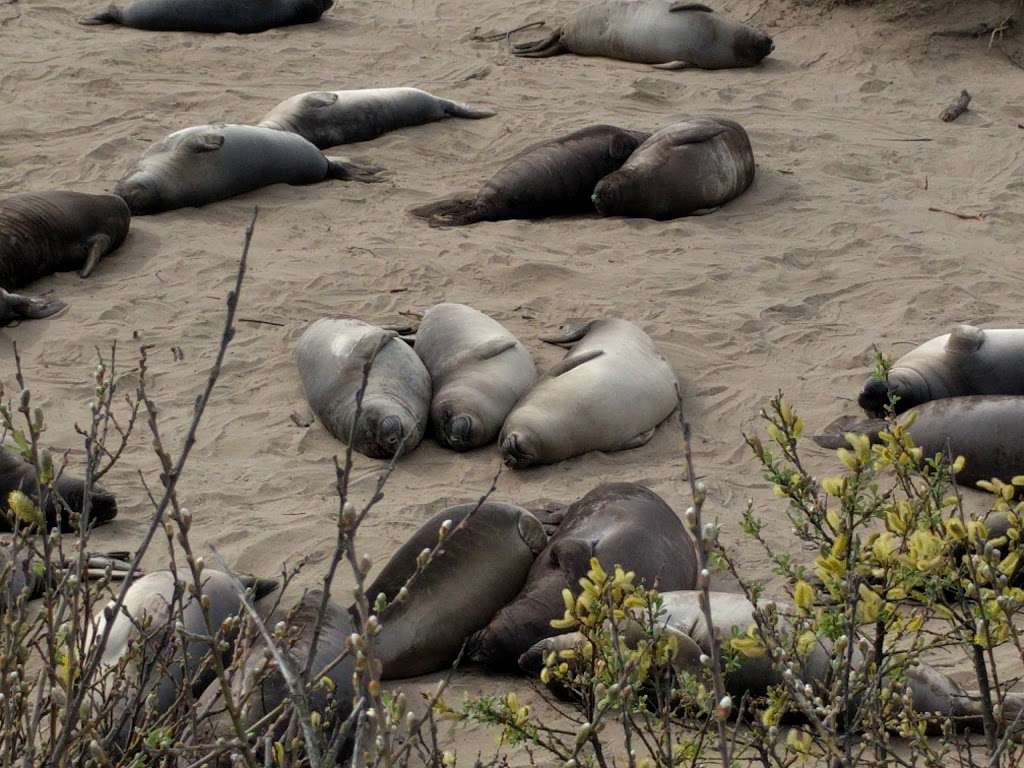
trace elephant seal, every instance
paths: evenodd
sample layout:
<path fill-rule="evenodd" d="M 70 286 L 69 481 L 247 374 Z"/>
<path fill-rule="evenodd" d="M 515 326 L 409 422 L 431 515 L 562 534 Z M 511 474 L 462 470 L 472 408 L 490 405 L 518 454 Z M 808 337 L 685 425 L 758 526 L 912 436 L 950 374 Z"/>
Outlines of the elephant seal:
<path fill-rule="evenodd" d="M 592 210 L 590 199 L 597 181 L 620 167 L 649 134 L 605 125 L 594 125 L 552 140 L 532 145 L 514 157 L 489 179 L 475 195 L 455 197 L 412 209 L 411 214 L 427 219 L 433 226 L 460 226 L 482 221 L 496 221 L 510 219 L 536 219 Z"/>
<path fill-rule="evenodd" d="M 315 22 L 334 4 L 332 0 L 206 0 L 128 0 L 123 4 L 113 3 L 105 11 L 80 21 L 84 25 L 116 24 L 139 29 L 157 31 L 181 31 L 248 34 L 261 32 L 278 27 Z"/>
<path fill-rule="evenodd" d="M 456 659 L 466 639 L 488 624 L 497 611 L 516 596 L 548 539 L 539 520 L 524 509 L 508 503 L 487 502 L 456 505 L 431 517 L 393 556 L 365 593 L 373 604 L 381 594 L 391 602 L 379 615 L 382 628 L 376 645 L 384 679 L 411 677 L 444 669 Z M 439 528 L 450 520 L 451 530 L 434 559 L 420 572 L 416 563 L 423 549 L 431 549 L 439 542 Z M 406 596 L 396 600 L 403 586 L 408 584 Z"/>
<path fill-rule="evenodd" d="M 298 342 L 296 357 L 300 375 L 307 398 L 313 411 L 332 435 L 370 458 L 391 459 L 397 452 L 410 453 L 420 442 L 427 426 L 431 395 L 431 382 L 429 374 L 416 353 L 393 332 L 352 319 L 323 318 L 313 323 L 303 334 Z M 372 365 L 367 381 L 359 423 L 354 425 L 357 395 L 362 384 L 364 368 L 368 363 Z"/>
<path fill-rule="evenodd" d="M 217 124 L 190 127 L 170 134 L 147 149 L 133 171 L 117 183 L 113 192 L 126 201 L 133 214 L 144 215 L 186 207 L 198 207 L 274 184 L 308 185 L 330 179 L 376 182 L 378 169 L 326 157 L 314 145 L 297 135 L 268 128 L 242 125 Z"/>
<path fill-rule="evenodd" d="M 961 727 L 982 729 L 982 703 L 962 689 L 955 681 L 928 665 L 919 664 L 907 670 L 904 683 L 911 689 L 913 710 L 920 713 L 934 713 L 950 718 Z M 662 592 L 663 612 L 658 624 L 677 637 L 679 651 L 674 661 L 676 669 L 695 675 L 701 674 L 700 656 L 711 654 L 711 635 L 700 603 L 701 593 L 697 591 Z M 783 683 L 782 675 L 767 653 L 755 658 L 739 656 L 739 667 L 725 673 L 725 685 L 730 694 L 737 699 L 745 695 L 764 696 L 769 688 Z M 719 592 L 710 592 L 710 604 L 715 630 L 722 639 L 745 631 L 754 623 L 754 607 L 744 595 Z M 801 679 L 814 687 L 816 695 L 825 693 L 818 685 L 826 685 L 834 673 L 832 666 L 833 650 L 829 641 L 820 639 L 812 645 L 800 666 Z M 568 633 L 540 641 L 520 657 L 520 667 L 527 672 L 538 672 L 549 652 L 575 648 L 581 639 L 579 633 Z M 1009 693 L 1006 700 L 1005 721 L 1012 723 L 1024 705 L 1024 694 Z M 771 600 L 777 607 L 783 629 L 789 626 L 784 616 L 793 614 L 793 607 Z M 864 656 L 855 647 L 853 664 L 856 669 L 864 663 Z"/>
<path fill-rule="evenodd" d="M 514 667 L 521 655 L 537 642 L 558 632 L 549 625 L 551 620 L 560 618 L 564 609 L 562 590 L 574 586 L 587 572 L 594 556 L 608 572 L 616 565 L 635 572 L 637 583 L 643 582 L 647 587 L 667 590 L 694 589 L 697 579 L 697 555 L 691 538 L 673 511 L 658 495 L 641 485 L 629 482 L 600 485 L 569 507 L 559 527 L 533 565 L 523 589 L 514 600 L 499 611 L 485 628 L 472 639 L 473 659 L 490 668 Z"/>
<path fill-rule="evenodd" d="M 931 400 L 972 395 L 1024 395 L 1024 329 L 982 329 L 968 325 L 958 325 L 951 333 L 933 338 L 899 358 L 889 370 L 887 382 L 872 377 L 865 383 L 858 398 L 858 404 L 872 416 L 882 417 L 891 395 L 895 396 L 894 410 L 897 414 Z"/>
<path fill-rule="evenodd" d="M 424 315 L 415 336 L 415 350 L 431 375 L 434 388 L 430 415 L 435 437 L 445 446 L 461 452 L 493 442 L 512 408 L 530 388 L 536 379 L 535 366 L 528 350 L 501 324 L 478 310 L 462 304 L 442 303 L 431 308 Z"/>
<path fill-rule="evenodd" d="M 655 65 L 663 69 L 681 69 L 686 68 L 717 69 L 755 66 L 775 49 L 772 39 L 758 30 L 715 13 L 705 5 L 687 2 L 666 2 L 662 0 L 601 0 L 578 10 L 569 21 L 542 40 L 513 46 L 515 56 L 546 57 L 567 53 L 585 56 L 597 56 Z"/>
<path fill-rule="evenodd" d="M 399 128 L 424 124 L 452 117 L 479 119 L 495 116 L 494 110 L 475 107 L 441 98 L 416 88 L 397 87 L 353 90 L 308 92 L 296 95 L 280 103 L 263 118 L 257 125 L 297 133 L 321 149 L 349 143 L 367 141 Z"/>
<path fill-rule="evenodd" d="M 45 515 L 47 529 L 58 529 L 63 532 L 79 531 L 85 498 L 85 481 L 61 474 L 49 494 L 46 494 Z M 36 473 L 32 465 L 0 445 L 0 508 L 5 514 L 0 515 L 0 531 L 10 531 L 14 528 L 7 512 L 7 502 L 9 493 L 20 490 L 39 504 Z M 90 495 L 89 526 L 94 527 L 108 522 L 117 516 L 117 505 L 115 497 L 98 486 L 93 486 Z"/>
<path fill-rule="evenodd" d="M 667 126 L 659 130 L 640 146 L 621 168 L 605 177 L 596 185 L 592 199 L 597 211 L 605 216 L 641 217 L 662 220 L 700 213 L 709 213 L 743 193 L 753 183 L 755 163 L 749 139 L 744 129 L 734 121 L 718 118 L 696 118 Z"/>
<path fill-rule="evenodd" d="M 566 357 L 545 374 L 508 415 L 499 438 L 504 462 L 514 469 L 559 461 L 591 451 L 618 451 L 642 446 L 650 440 L 655 430 L 675 409 L 677 404 L 676 377 L 668 363 L 659 355 L 653 341 L 636 325 L 621 319 L 601 319 L 576 326 L 562 336 L 543 338 L 547 342 L 561 344 L 577 342 Z"/>

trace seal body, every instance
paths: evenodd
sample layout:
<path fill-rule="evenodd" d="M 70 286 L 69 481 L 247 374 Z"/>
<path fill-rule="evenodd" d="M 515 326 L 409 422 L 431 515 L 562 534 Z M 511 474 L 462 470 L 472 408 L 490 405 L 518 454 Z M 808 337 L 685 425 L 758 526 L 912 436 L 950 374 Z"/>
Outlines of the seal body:
<path fill-rule="evenodd" d="M 659 0 L 603 0 L 579 9 L 569 21 L 545 40 L 515 46 L 514 53 L 519 56 L 542 57 L 568 53 L 586 56 L 597 56 L 676 68 L 693 67 L 705 70 L 755 66 L 775 48 L 771 38 L 755 29 L 715 13 L 706 6 L 694 3 Z"/>
<path fill-rule="evenodd" d="M 316 22 L 333 4 L 333 0 L 127 0 L 127 2 L 111 4 L 106 11 L 81 21 L 85 25 L 116 24 L 145 30 L 162 31 L 186 31 L 216 33 L 258 33 L 277 27 Z"/>
<path fill-rule="evenodd" d="M 595 125 L 555 139 L 533 145 L 511 159 L 506 165 L 487 181 L 475 196 L 453 198 L 413 209 L 412 214 L 428 219 L 433 225 L 459 226 L 481 221 L 495 221 L 509 219 L 536 219 L 592 210 L 590 199 L 597 181 L 620 167 L 649 134 L 627 130 L 607 125 Z"/>
<path fill-rule="evenodd" d="M 398 452 L 411 452 L 421 441 L 427 425 L 432 390 L 429 373 L 415 352 L 394 333 L 356 320 L 324 318 L 315 322 L 304 332 L 297 345 L 297 364 L 308 401 L 313 411 L 332 435 L 346 443 L 351 439 L 353 448 L 372 458 L 391 458 Z M 364 368 L 371 364 L 358 424 L 354 424 L 358 394 L 363 382 Z"/>
<path fill-rule="evenodd" d="M 132 172 L 117 183 L 113 192 L 125 200 L 134 214 L 148 214 L 192 206 L 200 206 L 274 184 L 307 185 L 330 179 L 372 181 L 377 170 L 328 158 L 308 141 L 297 135 L 264 127 L 219 124 L 196 126 L 178 131 L 153 144 L 143 155 Z"/>
<path fill-rule="evenodd" d="M 550 621 L 561 617 L 564 609 L 562 589 L 574 588 L 590 568 L 590 560 L 595 557 L 609 573 L 617 565 L 636 574 L 636 582 L 665 590 L 694 589 L 697 577 L 697 556 L 691 539 L 671 508 L 656 494 L 645 487 L 634 483 L 616 483 L 599 486 L 569 507 L 561 524 L 531 568 L 526 584 L 515 600 L 500 610 L 490 623 L 473 640 L 474 658 L 487 666 L 502 668 L 514 667 L 521 654 L 542 639 L 557 634 Z"/>
<path fill-rule="evenodd" d="M 873 416 L 883 416 L 891 394 L 895 397 L 894 409 L 898 414 L 930 400 L 971 395 L 1024 395 L 1024 329 L 982 329 L 967 325 L 959 325 L 950 333 L 932 339 L 899 358 L 891 367 L 886 382 L 872 378 L 866 382 L 858 398 L 858 404 Z"/>
<path fill-rule="evenodd" d="M 696 118 L 667 126 L 658 131 L 639 147 L 621 168 L 601 180 L 596 186 L 593 197 L 594 205 L 602 215 L 640 217 L 663 220 L 713 210 L 743 193 L 753 183 L 755 163 L 749 139 L 744 129 L 734 121 L 718 118 Z"/>
<path fill-rule="evenodd" d="M 676 378 L 670 366 L 658 353 L 652 340 L 637 326 L 623 319 L 601 319 L 577 326 L 563 336 L 544 339 L 554 343 L 575 343 L 566 357 L 543 376 L 510 413 L 503 427 L 499 440 L 505 463 L 515 469 L 559 461 L 591 451 L 617 451 L 644 445 L 653 436 L 655 428 L 673 412 L 677 405 Z"/>
<path fill-rule="evenodd" d="M 433 516 L 397 551 L 366 592 L 372 605 L 382 593 L 390 602 L 379 616 L 382 628 L 376 642 L 385 680 L 435 672 L 452 664 L 466 640 L 488 623 L 499 609 L 515 597 L 525 582 L 537 555 L 542 551 L 548 539 L 540 522 L 526 510 L 511 504 L 487 502 L 457 505 Z M 433 560 L 413 578 L 420 553 L 439 544 L 439 528 L 449 520 L 451 529 Z M 407 585 L 407 595 L 398 597 L 402 587 Z"/>
<path fill-rule="evenodd" d="M 296 133 L 321 148 L 369 140 L 399 128 L 418 125 L 453 117 L 476 119 L 490 117 L 496 113 L 491 109 L 483 109 L 437 97 L 418 88 L 398 87 L 351 90 L 306 92 L 292 97 L 280 103 L 259 122 L 260 126 Z"/>
<path fill-rule="evenodd" d="M 415 350 L 430 373 L 434 389 L 430 416 L 436 438 L 444 445 L 455 450 L 468 450 L 494 441 L 512 408 L 533 384 L 536 378 L 535 366 L 528 350 L 502 325 L 482 312 L 462 304 L 442 303 L 427 311 L 415 335 Z"/>

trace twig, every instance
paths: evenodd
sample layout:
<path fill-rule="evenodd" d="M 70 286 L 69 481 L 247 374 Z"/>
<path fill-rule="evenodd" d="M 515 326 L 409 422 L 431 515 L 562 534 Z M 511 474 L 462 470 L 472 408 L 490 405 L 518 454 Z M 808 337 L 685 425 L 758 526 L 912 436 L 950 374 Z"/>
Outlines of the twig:
<path fill-rule="evenodd" d="M 957 100 L 943 111 L 940 115 L 940 119 L 945 122 L 951 122 L 957 119 L 961 115 L 968 110 L 968 106 L 972 97 L 966 90 L 962 90 Z"/>
<path fill-rule="evenodd" d="M 286 327 L 285 323 L 257 319 L 245 318 L 239 318 L 238 321 L 243 322 L 257 324 L 269 325 L 277 327 Z"/>
<path fill-rule="evenodd" d="M 981 222 L 984 221 L 984 214 L 964 214 L 949 210 L 935 207 L 930 207 L 927 209 L 931 212 L 943 213 L 949 215 L 951 215 L 963 220 L 973 220 Z"/>

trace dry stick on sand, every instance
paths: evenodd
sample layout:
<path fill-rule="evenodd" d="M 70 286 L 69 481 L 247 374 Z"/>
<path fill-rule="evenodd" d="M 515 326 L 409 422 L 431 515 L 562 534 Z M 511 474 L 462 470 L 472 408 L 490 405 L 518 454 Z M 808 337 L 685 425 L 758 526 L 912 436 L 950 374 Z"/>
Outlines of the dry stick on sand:
<path fill-rule="evenodd" d="M 984 214 L 964 214 L 949 210 L 935 207 L 930 207 L 927 209 L 931 212 L 943 213 L 954 216 L 963 220 L 972 220 L 981 222 L 984 221 Z"/>
<path fill-rule="evenodd" d="M 952 122 L 968 110 L 968 106 L 972 97 L 966 90 L 962 90 L 957 100 L 943 111 L 940 115 L 940 119 L 945 122 Z"/>

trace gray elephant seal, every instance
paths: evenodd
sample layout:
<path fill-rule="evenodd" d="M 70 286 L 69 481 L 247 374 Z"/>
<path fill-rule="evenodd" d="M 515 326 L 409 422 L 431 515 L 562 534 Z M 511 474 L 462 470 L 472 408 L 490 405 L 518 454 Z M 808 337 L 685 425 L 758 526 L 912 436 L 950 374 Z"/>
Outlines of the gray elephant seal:
<path fill-rule="evenodd" d="M 16 319 L 35 319 L 52 315 L 64 308 L 64 303 L 52 300 L 45 301 L 6 292 L 21 287 L 53 273 L 79 270 L 82 277 L 88 277 L 102 258 L 117 249 L 128 235 L 131 214 L 123 199 L 113 195 L 96 195 L 65 191 L 46 192 L 14 195 L 0 202 L 0 324 Z"/>
<path fill-rule="evenodd" d="M 563 460 L 592 451 L 618 451 L 642 446 L 650 440 L 656 428 L 676 409 L 677 401 L 675 373 L 658 352 L 651 338 L 634 324 L 622 319 L 602 319 L 576 326 L 563 335 L 542 340 L 562 345 L 577 342 L 566 357 L 543 376 L 533 388 L 512 410 L 506 420 L 499 439 L 505 464 L 515 469 Z"/>
<path fill-rule="evenodd" d="M 489 179 L 475 195 L 459 196 L 412 209 L 411 214 L 427 219 L 433 226 L 460 226 L 482 221 L 496 221 L 510 219 L 537 219 L 592 210 L 590 199 L 597 181 L 620 167 L 649 134 L 603 125 L 595 125 L 552 140 L 532 145 L 514 157 Z"/>
<path fill-rule="evenodd" d="M 442 303 L 431 308 L 425 314 L 415 336 L 415 350 L 431 375 L 434 391 L 431 406 L 431 420 L 436 438 L 446 447 L 462 451 L 482 446 L 494 441 L 512 408 L 530 388 L 536 379 L 536 371 L 530 352 L 505 327 L 482 312 L 462 304 Z"/>
<path fill-rule="evenodd" d="M 746 131 L 735 121 L 716 118 L 696 118 L 661 128 L 639 147 L 621 168 L 602 179 L 596 186 L 592 199 L 598 212 L 605 216 L 641 217 L 662 220 L 698 213 L 709 213 L 743 193 L 754 180 L 755 164 L 752 149 Z"/>
<path fill-rule="evenodd" d="M 313 323 L 303 334 L 298 342 L 296 356 L 299 372 L 308 401 L 313 411 L 332 435 L 370 458 L 390 459 L 399 451 L 407 454 L 418 445 L 426 429 L 431 399 L 431 382 L 429 374 L 416 353 L 393 332 L 355 320 L 324 318 Z M 367 381 L 359 423 L 354 425 L 357 395 L 362 384 L 364 367 L 373 361 Z"/>
<path fill-rule="evenodd" d="M 656 65 L 666 69 L 698 68 L 717 69 L 755 66 L 775 49 L 770 37 L 750 27 L 722 16 L 702 4 L 659 0 L 603 0 L 581 8 L 567 22 L 543 40 L 514 46 L 516 56 L 545 57 L 568 53 L 586 56 L 597 56 Z"/>
<path fill-rule="evenodd" d="M 475 107 L 441 98 L 416 88 L 397 87 L 353 90 L 308 92 L 296 95 L 280 103 L 263 118 L 257 125 L 297 133 L 321 149 L 349 143 L 367 141 L 399 128 L 419 125 L 452 117 L 478 119 L 495 116 L 494 110 Z"/>
<path fill-rule="evenodd" d="M 332 0 L 207 0 L 129 0 L 123 4 L 113 3 L 103 12 L 79 21 L 86 25 L 116 24 L 145 30 L 162 31 L 183 31 L 244 34 L 261 32 L 278 27 L 315 22 L 334 4 Z"/>
<path fill-rule="evenodd" d="M 898 414 L 930 400 L 971 395 L 1024 395 L 1024 329 L 982 329 L 967 325 L 959 325 L 951 333 L 933 338 L 899 358 L 890 369 L 887 383 L 874 378 L 866 382 L 858 398 L 858 404 L 873 416 L 883 416 L 891 394 L 897 398 L 893 406 Z"/>
<path fill-rule="evenodd" d="M 516 596 L 548 539 L 540 522 L 525 509 L 510 504 L 488 502 L 463 504 L 441 511 L 425 523 L 393 556 L 366 592 L 372 605 L 381 593 L 391 602 L 379 616 L 382 628 L 377 645 L 385 679 L 409 677 L 445 669 L 456 659 L 466 639 L 488 624 L 497 611 Z M 447 521 L 451 521 L 451 531 L 436 557 L 410 581 L 417 569 L 417 558 L 424 549 L 432 549 L 439 541 L 439 528 Z M 406 583 L 408 592 L 403 599 L 395 600 Z"/>
<path fill-rule="evenodd" d="M 694 589 L 697 578 L 697 557 L 691 538 L 673 511 L 658 495 L 641 485 L 630 483 L 615 483 L 599 486 L 569 507 L 561 524 L 531 568 L 526 584 L 515 600 L 504 607 L 472 641 L 473 658 L 488 667 L 503 668 L 514 666 L 521 655 L 541 639 L 557 634 L 550 621 L 561 617 L 564 609 L 562 590 L 576 585 L 590 568 L 590 559 L 596 557 L 609 573 L 617 564 L 636 573 L 636 583 L 663 590 Z"/>
<path fill-rule="evenodd" d="M 955 681 L 928 665 L 921 664 L 907 671 L 905 682 L 912 692 L 912 706 L 917 713 L 935 713 L 949 718 L 962 727 L 977 729 L 983 728 L 981 703 L 962 689 Z M 691 674 L 698 674 L 701 668 L 700 657 L 711 653 L 711 634 L 700 605 L 700 593 L 696 591 L 662 592 L 664 614 L 660 623 L 679 640 L 679 650 L 674 663 L 676 668 Z M 737 699 L 745 695 L 764 696 L 769 687 L 782 684 L 782 676 L 766 654 L 756 658 L 740 657 L 740 666 L 725 675 L 726 689 Z M 754 608 L 744 595 L 718 592 L 710 592 L 710 603 L 715 629 L 723 639 L 744 631 L 754 623 Z M 810 648 L 800 665 L 801 680 L 815 688 L 815 693 L 825 695 L 816 685 L 825 685 L 834 673 L 831 667 L 833 651 L 828 640 L 820 640 Z M 539 671 L 546 655 L 552 651 L 575 648 L 581 638 L 577 632 L 541 640 L 520 657 L 520 667 L 529 672 Z M 1011 693 L 1007 697 L 1004 713 L 1009 723 L 1024 706 L 1024 695 Z M 791 606 L 775 602 L 785 627 L 785 615 L 794 612 Z M 863 655 L 854 648 L 854 667 L 863 664 Z"/>
<path fill-rule="evenodd" d="M 361 166 L 324 156 L 314 145 L 297 135 L 264 127 L 220 124 L 197 126 L 178 131 L 153 144 L 143 155 L 132 172 L 117 183 L 113 192 L 127 202 L 133 214 L 150 214 L 185 207 L 198 207 L 274 184 L 307 185 L 330 179 L 370 182 L 379 180 L 375 175 L 379 169 Z"/>
<path fill-rule="evenodd" d="M 78 531 L 84 510 L 85 492 L 85 481 L 63 474 L 56 481 L 52 490 L 46 497 L 45 513 L 47 529 L 58 529 L 64 532 Z M 36 470 L 29 464 L 0 444 L 0 503 L 5 514 L 0 515 L 0 531 L 12 531 L 12 522 L 8 516 L 6 500 L 12 491 L 22 491 L 38 504 Z M 89 526 L 93 527 L 111 521 L 117 514 L 116 498 L 98 486 L 94 486 L 90 494 Z"/>

